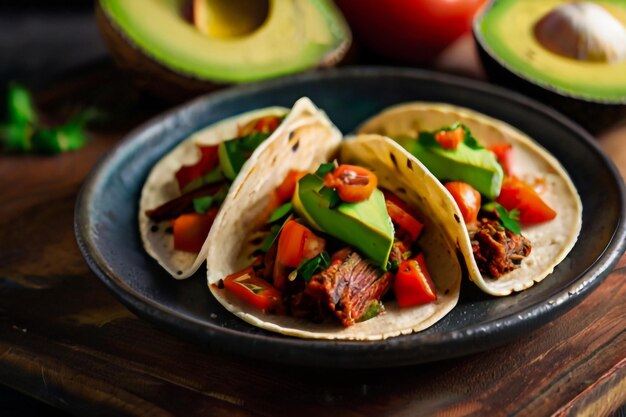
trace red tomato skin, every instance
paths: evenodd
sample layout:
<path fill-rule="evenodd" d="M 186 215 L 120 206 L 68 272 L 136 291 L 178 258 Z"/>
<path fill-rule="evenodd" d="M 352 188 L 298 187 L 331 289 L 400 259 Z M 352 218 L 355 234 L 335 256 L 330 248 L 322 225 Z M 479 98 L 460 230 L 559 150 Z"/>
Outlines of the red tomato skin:
<path fill-rule="evenodd" d="M 423 254 L 419 254 L 413 259 L 402 261 L 399 266 L 394 280 L 393 289 L 397 302 L 400 307 L 408 307 L 421 304 L 429 303 L 437 299 L 435 286 L 428 272 Z"/>
<path fill-rule="evenodd" d="M 325 241 L 317 236 L 309 229 L 294 220 L 289 220 L 284 226 L 278 240 L 278 244 L 277 263 L 289 267 L 295 268 L 299 266 L 303 259 L 310 259 L 322 252 L 325 246 Z"/>
<path fill-rule="evenodd" d="M 287 175 L 281 184 L 276 190 L 276 195 L 281 204 L 291 200 L 295 191 L 296 185 L 299 180 L 307 173 L 304 171 L 291 170 Z"/>
<path fill-rule="evenodd" d="M 442 147 L 444 149 L 449 150 L 453 150 L 457 148 L 459 144 L 463 141 L 464 132 L 462 128 L 459 127 L 452 131 L 440 131 L 435 134 L 435 138 Z"/>
<path fill-rule="evenodd" d="M 205 214 L 191 213 L 181 215 L 173 221 L 173 231 L 174 249 L 189 252 L 199 253 L 207 237 L 219 209 L 213 208 Z"/>
<path fill-rule="evenodd" d="M 498 161 L 502 167 L 505 174 L 510 175 L 512 174 L 513 160 L 513 150 L 512 145 L 504 143 L 500 144 L 495 144 L 487 147 L 487 149 L 495 154 Z"/>
<path fill-rule="evenodd" d="M 534 224 L 546 222 L 555 218 L 557 214 L 553 209 L 546 204 L 530 185 L 519 179 L 511 176 L 504 179 L 500 194 L 495 200 L 507 210 L 512 210 L 517 209 L 520 213 L 520 222 L 523 224 Z"/>
<path fill-rule="evenodd" d="M 324 180 L 324 185 L 329 188 L 335 188 L 341 200 L 350 203 L 355 203 L 366 200 L 370 197 L 372 193 L 377 186 L 378 182 L 376 175 L 368 169 L 358 166 L 342 164 L 332 172 L 328 173 Z M 357 176 L 352 179 L 351 175 Z"/>
<path fill-rule="evenodd" d="M 216 167 L 219 161 L 218 158 L 218 147 L 213 145 L 211 146 L 206 146 L 198 145 L 197 147 L 201 153 L 199 160 L 195 163 L 191 165 L 183 165 L 175 174 L 180 190 L 181 190 L 189 183 L 195 179 L 207 173 Z"/>
<path fill-rule="evenodd" d="M 410 236 L 412 241 L 416 241 L 419 237 L 423 228 L 423 224 L 413 215 L 412 211 L 408 205 L 394 195 L 389 193 L 385 193 L 385 200 L 387 211 L 393 223 L 407 232 Z"/>
<path fill-rule="evenodd" d="M 454 199 L 462 214 L 466 224 L 474 223 L 477 219 L 477 216 L 481 206 L 481 194 L 469 184 L 459 181 L 445 183 L 445 187 Z"/>
<path fill-rule="evenodd" d="M 487 0 L 337 0 L 335 1 L 344 14 L 358 41 L 363 45 L 383 57 L 410 64 L 423 64 L 431 61 L 445 48 L 464 34 L 470 31 L 474 15 Z"/>
<path fill-rule="evenodd" d="M 273 309 L 280 303 L 281 297 L 280 293 L 266 281 L 257 277 L 252 267 L 248 268 L 230 275 L 223 279 L 225 289 L 234 295 L 258 309 L 265 311 Z M 256 293 L 249 287 L 252 286 L 259 293 Z M 241 278 L 248 274 L 248 278 Z"/>

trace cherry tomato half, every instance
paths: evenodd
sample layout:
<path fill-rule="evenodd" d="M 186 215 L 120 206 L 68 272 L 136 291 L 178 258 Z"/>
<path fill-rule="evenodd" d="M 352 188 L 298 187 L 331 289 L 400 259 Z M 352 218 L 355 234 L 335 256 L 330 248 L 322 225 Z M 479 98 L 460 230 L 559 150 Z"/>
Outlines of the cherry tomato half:
<path fill-rule="evenodd" d="M 265 311 L 272 310 L 280 303 L 281 297 L 280 293 L 269 283 L 263 279 L 256 276 L 255 272 L 251 266 L 242 271 L 229 275 L 223 280 L 225 288 L 234 295 L 238 297 L 256 308 Z"/>
<path fill-rule="evenodd" d="M 435 134 L 435 138 L 442 148 L 448 150 L 452 150 L 456 149 L 459 144 L 463 141 L 464 135 L 464 131 L 460 126 L 455 129 L 450 131 L 440 131 Z"/>
<path fill-rule="evenodd" d="M 496 201 L 508 210 L 518 209 L 520 213 L 520 220 L 522 224 L 533 224 L 545 222 L 554 219 L 557 214 L 553 209 L 546 204 L 532 186 L 513 176 L 509 176 L 504 179 L 500 194 L 497 198 Z"/>
<path fill-rule="evenodd" d="M 316 236 L 311 230 L 294 220 L 289 220 L 283 227 L 278 240 L 278 244 L 277 263 L 286 266 L 294 268 L 298 267 L 303 259 L 310 259 L 316 256 L 324 250 L 325 244 L 325 240 Z"/>
<path fill-rule="evenodd" d="M 467 183 L 459 181 L 445 183 L 445 188 L 450 192 L 461 212 L 464 220 L 466 224 L 472 223 L 477 220 L 477 216 L 481 206 L 481 197 L 480 193 Z"/>
<path fill-rule="evenodd" d="M 329 188 L 335 188 L 341 200 L 345 202 L 352 203 L 363 201 L 368 199 L 376 187 L 378 182 L 375 174 L 368 169 L 358 166 L 342 164 L 332 172 L 327 174 L 324 181 L 324 185 Z"/>
<path fill-rule="evenodd" d="M 393 286 L 394 293 L 399 306 L 402 307 L 407 307 L 415 305 L 428 303 L 437 300 L 435 286 L 428 272 L 423 255 L 421 253 L 413 259 L 405 260 L 399 264 Z"/>
<path fill-rule="evenodd" d="M 295 191 L 296 185 L 299 180 L 307 173 L 304 171 L 291 170 L 287 175 L 280 186 L 276 190 L 277 197 L 281 204 L 291 200 Z"/>

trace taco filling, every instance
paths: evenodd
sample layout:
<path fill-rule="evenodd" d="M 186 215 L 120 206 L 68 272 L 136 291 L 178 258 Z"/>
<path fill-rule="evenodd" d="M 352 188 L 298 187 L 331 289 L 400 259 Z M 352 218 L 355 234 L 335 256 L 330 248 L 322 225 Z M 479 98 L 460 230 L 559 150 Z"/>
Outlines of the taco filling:
<path fill-rule="evenodd" d="M 566 255 L 574 244 L 580 230 L 582 209 L 578 195 L 566 172 L 548 152 L 522 133 L 503 123 L 467 109 L 435 103 L 410 103 L 393 107 L 364 123 L 359 130 L 363 133 L 374 132 L 387 135 L 395 140 L 429 170 L 443 185 L 456 204 L 458 212 L 452 216 L 441 213 L 450 222 L 459 226 L 458 245 L 467 261 L 470 277 L 480 288 L 493 295 L 504 295 L 527 288 L 544 278 Z"/>
<path fill-rule="evenodd" d="M 285 315 L 313 322 L 335 322 L 347 327 L 380 315 L 385 311 L 384 302 L 394 299 L 401 308 L 431 303 L 437 300 L 435 285 L 431 279 L 419 243 L 423 223 L 404 202 L 390 192 L 379 189 L 377 177 L 371 170 L 360 166 L 327 163 L 319 166 L 315 173 L 290 171 L 280 186 L 274 192 L 270 200 L 275 209 L 265 211 L 270 214 L 254 242 L 259 246 L 252 254 L 254 262 L 242 270 L 229 275 L 214 285 L 267 314 Z"/>
<path fill-rule="evenodd" d="M 252 155 L 253 151 L 277 129 L 284 117 L 271 115 L 253 120 L 242 126 L 238 126 L 237 137 L 227 140 L 216 145 L 195 144 L 200 158 L 193 164 L 181 166 L 174 174 L 180 195 L 156 207 L 145 210 L 145 215 L 154 223 L 153 228 L 158 229 L 159 222 L 169 222 L 173 236 L 174 250 L 197 253 L 201 250 L 220 206 L 229 191 L 229 187 L 247 159 Z"/>

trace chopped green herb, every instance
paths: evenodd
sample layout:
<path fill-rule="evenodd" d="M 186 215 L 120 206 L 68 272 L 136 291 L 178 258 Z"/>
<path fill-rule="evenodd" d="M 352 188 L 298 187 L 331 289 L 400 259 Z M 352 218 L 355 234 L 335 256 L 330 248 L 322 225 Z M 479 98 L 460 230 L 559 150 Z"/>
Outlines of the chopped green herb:
<path fill-rule="evenodd" d="M 329 162 L 331 163 L 323 163 L 320 165 L 315 173 L 318 176 L 322 178 L 326 176 L 328 173 L 332 172 L 335 168 L 336 167 L 334 162 Z"/>
<path fill-rule="evenodd" d="M 391 260 L 393 261 L 388 261 L 387 268 L 388 271 L 390 271 L 394 272 L 398 268 L 399 264 L 398 260 Z"/>
<path fill-rule="evenodd" d="M 225 179 L 223 172 L 220 165 L 202 176 L 195 179 L 190 182 L 182 189 L 182 193 L 186 193 L 200 188 L 203 186 L 213 184 Z"/>
<path fill-rule="evenodd" d="M 442 149 L 441 145 L 439 143 L 435 138 L 435 134 L 436 133 L 423 131 L 424 132 L 420 132 L 418 138 L 419 144 L 425 147 L 430 148 L 438 148 Z"/>
<path fill-rule="evenodd" d="M 519 211 L 517 210 L 507 211 L 505 208 L 498 204 L 496 207 L 496 210 L 500 218 L 502 225 L 507 229 L 516 234 L 521 234 L 521 229 L 519 221 Z"/>
<path fill-rule="evenodd" d="M 339 196 L 336 190 L 326 187 L 322 187 L 319 192 L 319 193 L 323 198 L 329 202 L 329 208 L 334 208 L 339 205 L 342 201 Z"/>
<path fill-rule="evenodd" d="M 269 233 L 264 240 L 259 249 L 263 252 L 268 252 L 271 247 L 274 243 L 278 237 L 282 228 L 289 220 L 293 218 L 293 213 L 284 220 L 282 224 L 273 224 L 270 229 Z"/>
<path fill-rule="evenodd" d="M 278 208 L 272 213 L 267 221 L 268 224 L 273 223 L 283 218 L 293 211 L 293 205 L 291 202 L 287 202 Z"/>
<path fill-rule="evenodd" d="M 37 116 L 30 93 L 24 87 L 17 83 L 14 82 L 9 84 L 7 96 L 7 107 L 8 119 L 10 123 L 16 123 L 21 124 L 28 123 L 33 124 L 37 122 Z"/>
<path fill-rule="evenodd" d="M 383 312 L 384 312 L 384 308 L 383 303 L 378 300 L 373 300 L 368 306 L 365 312 L 358 320 L 358 322 L 362 322 L 368 320 L 377 316 Z"/>
<path fill-rule="evenodd" d="M 460 127 L 464 131 L 463 143 L 467 146 L 472 149 L 484 149 L 484 147 L 480 145 L 469 129 L 463 124 L 456 122 L 450 126 L 436 130 L 431 132 L 425 131 L 419 133 L 418 139 L 421 145 L 425 147 L 443 149 L 439 143 L 436 139 L 436 133 L 441 132 L 453 131 Z"/>
<path fill-rule="evenodd" d="M 309 260 L 305 261 L 297 268 L 298 274 L 305 282 L 308 282 L 317 271 L 326 269 L 330 264 L 330 258 L 327 252 L 324 251 L 315 257 Z"/>
<path fill-rule="evenodd" d="M 238 139 L 238 143 L 239 147 L 242 152 L 252 152 L 266 139 L 271 135 L 268 133 L 257 131 L 252 131 L 249 135 L 242 137 Z"/>
<path fill-rule="evenodd" d="M 193 204 L 195 212 L 199 214 L 204 214 L 208 212 L 214 201 L 214 200 L 213 196 L 203 196 L 205 197 L 200 197 L 193 199 Z"/>

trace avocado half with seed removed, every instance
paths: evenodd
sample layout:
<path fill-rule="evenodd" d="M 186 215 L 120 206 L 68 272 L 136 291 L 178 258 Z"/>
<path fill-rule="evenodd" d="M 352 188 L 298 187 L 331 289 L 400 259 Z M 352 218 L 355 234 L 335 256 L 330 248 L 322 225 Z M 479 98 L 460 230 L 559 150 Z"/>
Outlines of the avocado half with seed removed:
<path fill-rule="evenodd" d="M 516 89 L 541 101 L 561 111 L 594 133 L 626 118 L 626 3 L 622 0 L 608 0 L 589 2 L 573 2 L 569 0 L 545 0 L 537 1 L 495 0 L 474 21 L 474 37 L 488 76 L 492 81 Z"/>
<path fill-rule="evenodd" d="M 213 90 L 219 86 L 267 79 L 319 67 L 333 66 L 343 58 L 351 43 L 351 34 L 344 19 L 331 0 L 100 0 L 96 6 L 97 21 L 107 44 L 118 64 L 136 75 L 139 83 L 160 96 L 178 99 Z"/>

